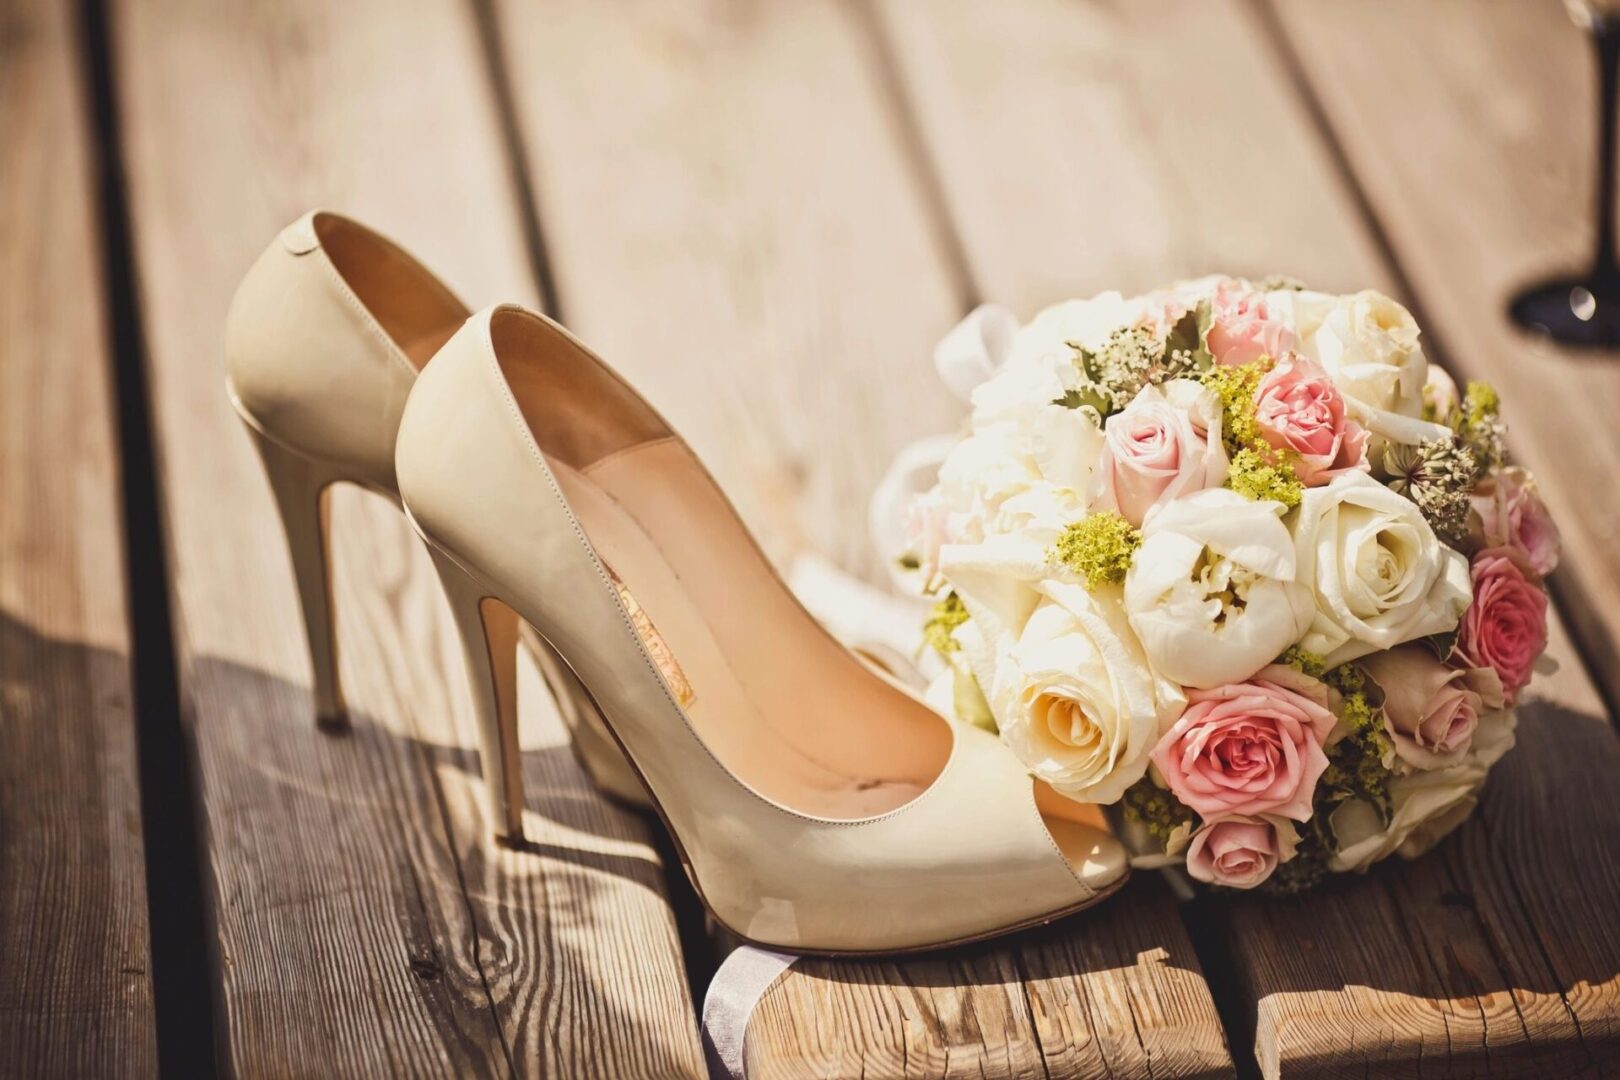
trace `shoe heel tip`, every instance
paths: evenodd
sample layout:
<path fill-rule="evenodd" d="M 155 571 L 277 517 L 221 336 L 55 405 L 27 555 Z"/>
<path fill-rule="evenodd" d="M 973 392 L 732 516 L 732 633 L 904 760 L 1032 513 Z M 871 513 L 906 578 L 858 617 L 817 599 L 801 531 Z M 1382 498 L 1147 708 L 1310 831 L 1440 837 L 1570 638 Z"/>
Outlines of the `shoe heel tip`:
<path fill-rule="evenodd" d="M 521 830 L 514 832 L 495 832 L 494 837 L 495 843 L 502 848 L 515 851 L 523 851 L 528 849 L 529 843 Z"/>
<path fill-rule="evenodd" d="M 315 726 L 320 732 L 331 735 L 346 735 L 353 729 L 350 720 L 346 712 L 323 712 L 317 714 L 315 718 Z"/>

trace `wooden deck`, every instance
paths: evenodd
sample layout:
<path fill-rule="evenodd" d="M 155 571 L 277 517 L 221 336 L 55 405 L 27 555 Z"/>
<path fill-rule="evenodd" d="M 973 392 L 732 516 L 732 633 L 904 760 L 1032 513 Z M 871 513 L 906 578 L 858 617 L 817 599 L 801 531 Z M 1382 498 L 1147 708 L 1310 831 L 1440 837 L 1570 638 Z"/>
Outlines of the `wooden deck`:
<path fill-rule="evenodd" d="M 0 1076 L 189 1075 L 207 1067 L 244 1076 L 475 1074 L 602 1077 L 704 1076 L 694 1006 L 727 943 L 713 940 L 655 825 L 605 802 L 581 776 L 533 670 L 522 698 L 527 850 L 491 844 L 462 677 L 431 567 L 394 510 L 352 490 L 337 499 L 338 599 L 352 732 L 315 731 L 290 570 L 263 477 L 221 389 L 221 321 L 236 279 L 275 230 L 313 204 L 349 211 L 410 245 L 476 306 L 506 297 L 545 306 L 594 343 L 688 435 L 778 560 L 810 549 L 877 580 L 864 522 L 865 497 L 896 449 L 959 419 L 927 365 L 933 340 L 973 303 L 992 298 L 1025 313 L 1055 299 L 1210 272 L 1289 273 L 1329 290 L 1379 286 L 1415 309 L 1433 356 L 1504 391 L 1517 455 L 1537 471 L 1566 537 L 1552 675 L 1540 681 L 1477 815 L 1432 855 L 1291 900 L 1231 896 L 1178 906 L 1161 880 L 1142 874 L 1110 903 L 1036 935 L 918 960 L 797 963 L 762 998 L 747 1035 L 750 1077 L 1603 1076 L 1620 1069 L 1620 470 L 1620 361 L 1559 353 L 1518 336 L 1502 315 L 1512 288 L 1586 254 L 1592 75 L 1586 44 L 1550 0 L 1131 0 L 678 0 L 350 0 L 0 0 Z"/>

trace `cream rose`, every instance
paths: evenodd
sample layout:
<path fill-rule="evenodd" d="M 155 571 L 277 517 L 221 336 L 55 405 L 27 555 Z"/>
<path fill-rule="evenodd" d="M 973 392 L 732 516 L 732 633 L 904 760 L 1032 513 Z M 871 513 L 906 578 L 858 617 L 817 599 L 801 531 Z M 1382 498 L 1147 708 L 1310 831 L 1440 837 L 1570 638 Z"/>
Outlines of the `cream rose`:
<path fill-rule="evenodd" d="M 1491 768 L 1516 744 L 1517 712 L 1511 706 L 1497 709 L 1489 709 L 1480 717 L 1466 762 L 1480 768 Z"/>
<path fill-rule="evenodd" d="M 1345 398 L 1353 417 L 1371 432 L 1402 444 L 1447 437 L 1448 428 L 1421 419 L 1428 365 L 1418 341 L 1419 330 L 1410 313 L 1403 306 L 1373 289 L 1337 299 L 1309 338 L 1304 351 L 1323 366 Z"/>
<path fill-rule="evenodd" d="M 1459 825 L 1477 805 L 1477 793 L 1486 775 L 1486 766 L 1471 761 L 1461 765 L 1414 773 L 1389 780 L 1392 815 L 1387 827 L 1381 820 L 1375 806 L 1355 798 L 1339 805 L 1328 819 L 1338 849 L 1329 858 L 1329 868 L 1337 872 L 1362 870 L 1395 852 L 1410 860 L 1426 852 Z"/>
<path fill-rule="evenodd" d="M 1185 703 L 1178 687 L 1154 675 L 1120 608 L 1117 588 L 1089 591 L 1075 584 L 1047 580 L 1038 587 L 1043 596 L 1015 641 L 1008 641 L 998 657 L 990 698 L 1003 741 L 1034 775 L 1064 795 L 1086 802 L 1111 803 L 1143 776 L 1161 729 L 1173 721 Z"/>
<path fill-rule="evenodd" d="M 1301 643 L 1308 650 L 1323 654 L 1329 667 L 1424 636 L 1454 630 L 1473 596 L 1467 558 L 1440 542 L 1415 504 L 1360 471 L 1337 476 L 1328 486 L 1306 490 L 1293 524 L 1299 580 L 1315 591 L 1317 610 Z"/>
<path fill-rule="evenodd" d="M 1093 485 L 1093 476 L 1102 445 L 1102 432 L 1086 413 L 1050 404 L 1030 409 L 1019 422 L 1006 421 L 984 424 L 949 452 L 939 469 L 939 490 L 948 518 L 945 530 L 953 541 L 971 543 L 996 535 L 1033 530 L 1049 542 L 1063 526 L 1085 512 Z"/>
<path fill-rule="evenodd" d="M 1143 540 L 1125 580 L 1125 610 L 1150 662 L 1159 673 L 1185 686 L 1206 689 L 1247 679 L 1297 641 L 1311 623 L 1311 592 L 1296 580 L 1296 552 L 1280 516 L 1284 509 L 1280 503 L 1249 500 L 1227 489 L 1209 489 L 1171 502 L 1150 513 L 1143 527 Z"/>

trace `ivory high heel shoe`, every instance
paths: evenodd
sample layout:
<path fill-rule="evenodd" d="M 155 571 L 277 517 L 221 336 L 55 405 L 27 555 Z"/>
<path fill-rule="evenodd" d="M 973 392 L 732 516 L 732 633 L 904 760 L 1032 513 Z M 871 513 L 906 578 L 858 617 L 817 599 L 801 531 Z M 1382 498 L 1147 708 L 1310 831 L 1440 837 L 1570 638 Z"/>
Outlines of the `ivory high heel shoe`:
<path fill-rule="evenodd" d="M 1126 854 L 1095 813 L 1040 786 L 993 735 L 950 723 L 837 644 L 793 598 L 689 448 L 639 396 L 556 323 L 514 306 L 500 306 L 471 317 L 417 378 L 400 425 L 395 467 L 406 514 L 430 547 L 461 633 L 478 715 L 496 755 L 484 760 L 496 817 L 514 835 L 521 829 L 511 654 L 514 616 L 532 625 L 576 673 L 652 796 L 696 888 L 716 918 L 744 938 L 781 949 L 817 953 L 905 952 L 974 940 L 1045 922 L 1095 903 L 1126 880 Z"/>
<path fill-rule="evenodd" d="M 286 532 L 307 634 L 318 723 L 329 728 L 346 724 L 332 608 L 323 492 L 339 480 L 362 485 L 399 503 L 394 471 L 395 435 L 406 398 L 421 368 L 466 319 L 468 311 L 440 280 L 398 246 L 356 222 L 328 212 L 312 211 L 284 229 L 253 266 L 236 292 L 226 323 L 227 383 L 233 405 L 247 427 L 261 456 Z M 624 801 L 645 807 L 646 795 L 570 672 L 538 638 L 529 638 L 571 733 L 577 757 L 599 788 Z"/>

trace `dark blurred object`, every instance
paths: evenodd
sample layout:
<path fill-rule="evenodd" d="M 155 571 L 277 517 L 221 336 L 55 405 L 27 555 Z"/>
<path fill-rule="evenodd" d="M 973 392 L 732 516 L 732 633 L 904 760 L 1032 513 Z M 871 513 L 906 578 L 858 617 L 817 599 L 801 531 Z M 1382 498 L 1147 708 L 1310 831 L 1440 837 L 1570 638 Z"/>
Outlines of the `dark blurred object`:
<path fill-rule="evenodd" d="M 1564 0 L 1571 19 L 1590 35 L 1596 47 L 1599 69 L 1599 154 L 1596 193 L 1596 231 L 1593 264 L 1583 277 L 1561 278 L 1536 285 L 1515 297 L 1510 306 L 1510 314 L 1520 325 L 1568 345 L 1590 348 L 1620 347 L 1620 263 L 1615 250 L 1615 122 L 1616 94 L 1620 84 L 1620 3 L 1615 0 Z"/>

